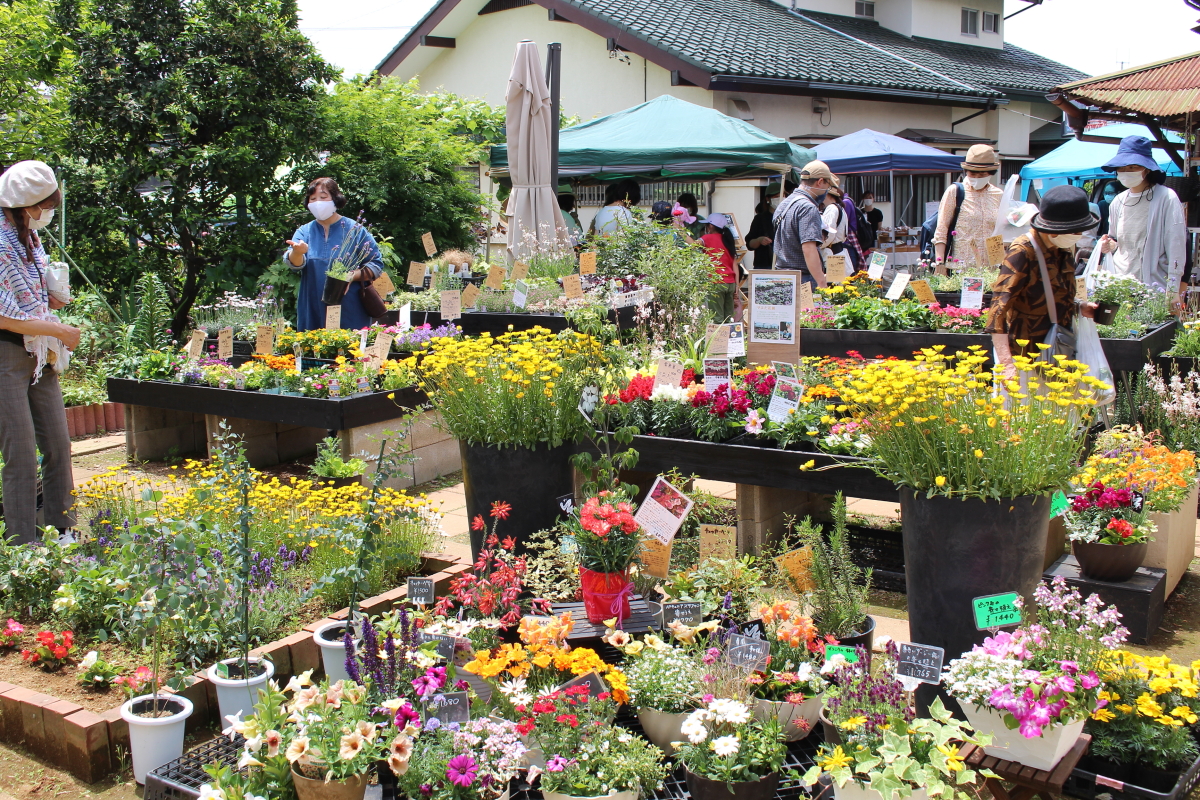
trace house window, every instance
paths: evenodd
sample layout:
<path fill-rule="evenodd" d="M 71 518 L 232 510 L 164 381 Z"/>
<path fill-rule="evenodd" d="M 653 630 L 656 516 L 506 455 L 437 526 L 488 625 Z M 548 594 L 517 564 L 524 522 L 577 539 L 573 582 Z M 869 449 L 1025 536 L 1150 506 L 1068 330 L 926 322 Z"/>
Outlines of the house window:
<path fill-rule="evenodd" d="M 961 34 L 969 36 L 978 36 L 979 32 L 978 27 L 978 23 L 979 11 L 974 9 L 963 8 L 961 16 Z"/>
<path fill-rule="evenodd" d="M 875 16 L 875 3 L 868 0 L 856 0 L 855 5 L 855 15 L 859 17 L 864 17 L 873 19 Z"/>
<path fill-rule="evenodd" d="M 999 13 L 987 12 L 983 12 L 983 31 L 987 33 L 999 34 L 1000 17 Z"/>

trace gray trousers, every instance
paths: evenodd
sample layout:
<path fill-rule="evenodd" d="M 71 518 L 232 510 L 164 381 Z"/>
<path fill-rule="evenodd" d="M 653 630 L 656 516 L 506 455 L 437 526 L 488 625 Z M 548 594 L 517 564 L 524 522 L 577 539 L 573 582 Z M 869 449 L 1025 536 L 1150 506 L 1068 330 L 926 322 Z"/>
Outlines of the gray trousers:
<path fill-rule="evenodd" d="M 11 342 L 0 340 L 0 454 L 3 458 L 2 488 L 5 535 L 12 541 L 23 543 L 41 540 L 36 525 L 37 495 L 37 448 L 41 449 L 42 459 L 44 520 L 46 525 L 60 528 L 73 527 L 76 520 L 71 509 L 73 484 L 70 442 L 61 390 L 57 374 L 49 365 L 45 367 L 38 382 L 33 385 L 32 380 L 36 359 L 21 347 Z"/>

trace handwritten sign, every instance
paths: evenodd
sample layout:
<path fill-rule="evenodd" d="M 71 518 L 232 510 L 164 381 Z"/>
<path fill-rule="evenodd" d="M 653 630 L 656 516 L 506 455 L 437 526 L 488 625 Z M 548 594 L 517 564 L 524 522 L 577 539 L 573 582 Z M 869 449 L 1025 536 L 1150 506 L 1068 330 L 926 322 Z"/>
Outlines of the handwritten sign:
<path fill-rule="evenodd" d="M 699 551 L 701 562 L 710 558 L 723 559 L 731 559 L 736 557 L 737 541 L 737 527 L 720 525 L 700 524 L 700 536 Z"/>
<path fill-rule="evenodd" d="M 645 573 L 654 577 L 667 578 L 669 574 L 670 561 L 672 546 L 670 542 L 663 543 L 653 538 L 646 538 L 642 540 L 640 556 Z"/>
<path fill-rule="evenodd" d="M 824 654 L 827 661 L 835 655 L 839 655 L 843 657 L 847 663 L 857 663 L 860 659 L 857 651 L 857 647 L 844 645 L 826 645 Z"/>
<path fill-rule="evenodd" d="M 655 388 L 663 385 L 679 387 L 682 381 L 684 370 L 684 366 L 680 363 L 667 359 L 659 359 L 657 363 L 657 369 L 653 386 Z"/>
<path fill-rule="evenodd" d="M 496 291 L 500 291 L 504 289 L 505 271 L 504 266 L 498 265 L 494 265 L 490 267 L 484 284 L 486 288 Z"/>
<path fill-rule="evenodd" d="M 255 353 L 261 355 L 269 355 L 273 352 L 274 346 L 275 331 L 273 326 L 269 325 L 258 325 L 256 328 L 256 334 Z"/>
<path fill-rule="evenodd" d="M 1086 277 L 1081 277 L 1075 278 L 1076 288 L 1076 299 L 1082 302 L 1087 302 L 1088 297 Z"/>
<path fill-rule="evenodd" d="M 440 315 L 444 321 L 457 319 L 461 317 L 461 293 L 457 290 L 445 290 L 440 293 Z"/>
<path fill-rule="evenodd" d="M 229 359 L 233 354 L 233 327 L 227 327 L 220 330 L 218 334 L 218 357 L 221 359 Z"/>
<path fill-rule="evenodd" d="M 478 286 L 472 283 L 467 285 L 462 291 L 461 304 L 462 308 L 475 308 L 480 292 Z"/>
<path fill-rule="evenodd" d="M 194 359 L 199 358 L 203 353 L 205 336 L 205 332 L 201 330 L 193 330 L 187 349 L 188 359 Z"/>
<path fill-rule="evenodd" d="M 436 718 L 443 724 L 454 723 L 462 723 L 470 721 L 470 704 L 468 692 L 460 691 L 434 695 L 431 704 L 434 709 Z"/>
<path fill-rule="evenodd" d="M 607 693 L 609 689 L 599 674 L 593 671 L 566 682 L 559 687 L 556 691 L 563 692 L 570 688 L 577 686 L 586 686 L 588 690 L 588 697 L 596 697 L 603 693 Z"/>
<path fill-rule="evenodd" d="M 698 602 L 672 602 L 663 604 L 663 625 L 670 625 L 673 621 L 693 627 L 700 624 L 703 620 L 702 604 Z"/>
<path fill-rule="evenodd" d="M 409 577 L 407 580 L 407 597 L 410 602 L 419 605 L 432 605 L 435 601 L 435 593 L 434 582 L 432 578 Z"/>
<path fill-rule="evenodd" d="M 832 255 L 827 258 L 825 267 L 826 279 L 829 284 L 840 284 L 845 282 L 846 278 L 846 257 L 839 255 Z"/>
<path fill-rule="evenodd" d="M 978 630 L 985 630 L 1019 624 L 1022 619 L 1021 610 L 1014 604 L 1018 596 L 1015 592 L 1006 593 L 974 598 L 972 602 L 976 626 Z"/>
<path fill-rule="evenodd" d="M 595 274 L 597 270 L 597 253 L 592 251 L 588 251 L 580 254 L 579 261 L 579 270 L 581 275 Z"/>
<path fill-rule="evenodd" d="M 913 290 L 918 302 L 925 304 L 936 303 L 937 299 L 928 281 L 923 279 L 910 281 L 909 285 Z"/>
<path fill-rule="evenodd" d="M 337 329 L 341 327 L 341 313 L 342 309 L 340 305 L 327 306 L 326 312 L 325 329 Z"/>
<path fill-rule="evenodd" d="M 432 234 L 429 231 L 421 235 L 421 240 L 427 256 L 431 257 L 436 254 L 437 250 Z"/>
<path fill-rule="evenodd" d="M 868 277 L 872 280 L 881 280 L 884 271 L 887 265 L 888 256 L 885 252 L 877 251 L 872 254 L 868 271 Z"/>
<path fill-rule="evenodd" d="M 710 324 L 706 325 L 706 338 L 708 342 L 708 346 L 707 351 L 709 356 L 726 356 L 728 348 L 730 331 L 728 326 L 721 324 Z"/>
<path fill-rule="evenodd" d="M 922 682 L 936 685 L 940 683 L 944 656 L 944 648 L 905 642 L 900 642 L 896 671 L 898 675 L 906 676 Z"/>
<path fill-rule="evenodd" d="M 460 640 L 456 637 L 445 634 L 422 633 L 420 635 L 421 640 L 425 642 L 434 642 L 438 655 L 448 662 L 453 661 L 455 649 Z"/>
<path fill-rule="evenodd" d="M 995 266 L 1001 264 L 1005 259 L 1007 254 L 1004 245 L 1002 235 L 995 235 L 985 239 L 985 245 L 989 266 Z"/>
<path fill-rule="evenodd" d="M 729 637 L 728 656 L 729 660 L 734 666 L 741 667 L 749 671 L 762 670 L 766 668 L 770 652 L 770 644 L 766 640 L 737 634 L 733 634 Z"/>
<path fill-rule="evenodd" d="M 911 278 L 911 274 L 904 272 L 897 272 L 890 287 L 886 293 L 885 298 L 891 300 L 897 300 L 901 297 Z"/>
<path fill-rule="evenodd" d="M 524 309 L 527 303 L 528 292 L 529 288 L 525 281 L 516 281 L 514 287 L 512 299 L 514 305 L 518 308 Z"/>
<path fill-rule="evenodd" d="M 568 299 L 577 299 L 583 297 L 581 278 L 578 274 L 571 274 L 563 277 L 563 288 Z"/>
<path fill-rule="evenodd" d="M 391 278 L 386 272 L 382 272 L 380 276 L 371 284 L 382 297 L 386 297 L 395 291 L 395 286 Z"/>
<path fill-rule="evenodd" d="M 527 262 L 521 261 L 516 261 L 513 268 L 511 276 L 510 276 L 512 280 L 523 280 L 528 276 L 529 270 L 529 266 Z"/>
<path fill-rule="evenodd" d="M 385 359 L 390 352 L 391 346 L 394 341 L 394 335 L 389 333 L 380 332 L 377 337 L 375 344 L 376 352 L 381 361 Z"/>
<path fill-rule="evenodd" d="M 806 282 L 800 284 L 798 293 L 799 295 L 799 308 L 802 310 L 813 310 L 815 307 L 813 295 L 812 285 Z"/>
<path fill-rule="evenodd" d="M 410 262 L 407 280 L 408 285 L 421 288 L 424 284 L 424 278 L 426 270 L 426 265 L 422 262 Z"/>
<path fill-rule="evenodd" d="M 1062 515 L 1069 508 L 1069 503 L 1064 493 L 1060 490 L 1055 492 L 1052 496 L 1050 512 L 1051 519 Z"/>
<path fill-rule="evenodd" d="M 775 564 L 790 578 L 796 591 L 806 592 L 816 588 L 811 575 L 812 553 L 809 548 L 804 547 L 779 556 L 774 559 Z"/>

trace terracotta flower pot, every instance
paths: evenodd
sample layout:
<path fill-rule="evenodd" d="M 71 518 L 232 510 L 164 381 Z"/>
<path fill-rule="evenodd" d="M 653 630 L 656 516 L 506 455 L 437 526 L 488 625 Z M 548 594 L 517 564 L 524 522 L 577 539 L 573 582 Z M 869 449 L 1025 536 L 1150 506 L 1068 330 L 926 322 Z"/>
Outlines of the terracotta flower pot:
<path fill-rule="evenodd" d="M 69 437 L 73 439 L 77 436 L 76 427 L 76 416 L 74 413 L 74 407 L 69 407 L 64 409 L 67 425 Z"/>
<path fill-rule="evenodd" d="M 360 800 L 364 797 L 368 781 L 367 775 L 355 775 L 342 780 L 332 780 L 327 782 L 323 779 L 316 779 L 305 777 L 293 766 L 292 774 L 293 782 L 299 800 Z"/>
<path fill-rule="evenodd" d="M 1079 564 L 1083 576 L 1095 580 L 1114 582 L 1128 581 L 1134 575 L 1145 559 L 1149 546 L 1148 542 L 1126 545 L 1073 542 L 1072 551 Z"/>

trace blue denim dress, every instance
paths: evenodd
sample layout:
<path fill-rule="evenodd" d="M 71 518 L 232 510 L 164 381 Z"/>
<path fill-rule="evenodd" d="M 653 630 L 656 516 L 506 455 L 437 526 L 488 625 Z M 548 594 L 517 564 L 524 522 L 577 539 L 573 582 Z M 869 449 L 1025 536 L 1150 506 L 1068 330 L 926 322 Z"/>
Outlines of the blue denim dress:
<path fill-rule="evenodd" d="M 305 241 L 309 246 L 304 264 L 297 267 L 290 262 L 291 247 L 283 256 L 285 265 L 301 274 L 297 303 L 297 330 L 303 331 L 324 328 L 327 308 L 321 299 L 325 282 L 325 277 L 331 263 L 341 257 L 341 245 L 355 223 L 345 216 L 330 226 L 327 238 L 324 228 L 315 220 L 298 228 L 291 241 Z M 352 283 L 341 304 L 341 328 L 357 330 L 373 324 L 363 308 L 360 282 Z M 365 237 L 367 243 L 365 264 L 361 255 L 352 266 L 353 270 L 368 267 L 376 278 L 381 274 L 383 267 L 379 249 L 370 233 L 363 230 L 352 238 Z"/>

